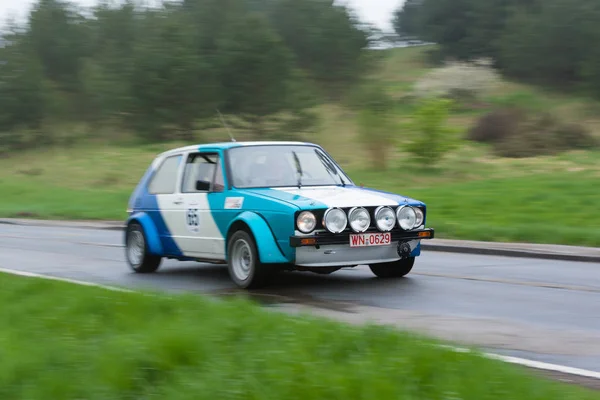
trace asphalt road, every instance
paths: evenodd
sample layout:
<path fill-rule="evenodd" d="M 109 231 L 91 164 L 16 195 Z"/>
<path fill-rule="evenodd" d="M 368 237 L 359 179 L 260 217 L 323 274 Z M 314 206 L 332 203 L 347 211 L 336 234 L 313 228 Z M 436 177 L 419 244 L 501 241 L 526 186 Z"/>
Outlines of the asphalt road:
<path fill-rule="evenodd" d="M 266 289 L 253 296 L 263 303 L 290 313 L 303 311 L 358 323 L 369 320 L 419 331 L 460 344 L 472 344 L 497 353 L 600 372 L 600 264 L 515 258 L 435 252 L 423 252 L 410 275 L 403 279 L 392 281 L 379 280 L 365 267 L 340 271 L 328 276 L 305 273 L 283 273 Z M 18 270 L 109 285 L 221 295 L 246 293 L 236 289 L 223 266 L 166 261 L 155 275 L 139 275 L 131 273 L 124 261 L 124 251 L 121 246 L 122 234 L 116 231 L 38 226 L 0 225 L 0 268 Z"/>

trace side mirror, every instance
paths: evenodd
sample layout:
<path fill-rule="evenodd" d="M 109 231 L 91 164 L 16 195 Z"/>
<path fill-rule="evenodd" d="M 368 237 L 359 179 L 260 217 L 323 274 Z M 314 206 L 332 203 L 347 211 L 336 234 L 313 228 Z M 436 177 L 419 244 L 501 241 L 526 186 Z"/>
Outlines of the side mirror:
<path fill-rule="evenodd" d="M 209 191 L 211 185 L 209 181 L 197 180 L 196 183 L 196 190 L 199 191 Z"/>

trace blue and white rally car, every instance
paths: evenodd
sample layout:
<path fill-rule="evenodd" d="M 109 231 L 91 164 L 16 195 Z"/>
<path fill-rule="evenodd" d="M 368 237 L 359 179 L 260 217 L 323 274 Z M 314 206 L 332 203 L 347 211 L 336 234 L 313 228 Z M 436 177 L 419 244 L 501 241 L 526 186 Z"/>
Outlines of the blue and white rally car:
<path fill-rule="evenodd" d="M 135 272 L 148 273 L 157 271 L 163 258 L 226 264 L 231 278 L 241 288 L 251 288 L 265 284 L 274 271 L 281 269 L 331 273 L 345 267 L 368 265 L 375 275 L 383 278 L 402 277 L 411 271 L 416 257 L 420 255 L 420 240 L 434 238 L 434 229 L 425 229 L 426 207 L 424 203 L 404 196 L 356 186 L 326 151 L 318 145 L 298 142 L 228 142 L 190 146 L 171 150 L 157 156 L 137 186 L 129 201 L 125 240 L 127 262 Z"/>

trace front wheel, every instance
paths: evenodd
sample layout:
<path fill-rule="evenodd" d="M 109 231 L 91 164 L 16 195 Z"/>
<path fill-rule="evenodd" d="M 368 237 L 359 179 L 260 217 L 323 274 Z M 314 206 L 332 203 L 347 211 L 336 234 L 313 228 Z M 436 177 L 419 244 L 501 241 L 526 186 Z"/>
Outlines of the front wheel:
<path fill-rule="evenodd" d="M 403 277 L 409 273 L 412 269 L 415 262 L 415 257 L 408 257 L 410 258 L 401 259 L 397 261 L 393 262 L 370 265 L 368 266 L 371 270 L 377 277 L 382 278 L 398 278 Z"/>
<path fill-rule="evenodd" d="M 268 281 L 272 274 L 272 269 L 270 265 L 261 263 L 259 257 L 253 237 L 248 233 L 244 231 L 237 231 L 230 238 L 228 244 L 228 268 L 229 274 L 234 283 L 241 288 L 248 289 L 257 288 L 265 285 Z"/>
<path fill-rule="evenodd" d="M 126 250 L 126 256 L 129 266 L 137 273 L 153 273 L 159 268 L 162 258 L 149 253 L 145 234 L 141 225 L 137 223 L 131 223 L 127 228 L 125 248 Z"/>

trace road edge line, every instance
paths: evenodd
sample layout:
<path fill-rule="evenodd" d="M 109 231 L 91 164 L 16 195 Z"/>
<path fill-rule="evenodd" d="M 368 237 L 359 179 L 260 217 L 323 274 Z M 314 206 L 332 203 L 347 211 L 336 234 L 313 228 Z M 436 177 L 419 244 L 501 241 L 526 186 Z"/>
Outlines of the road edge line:
<path fill-rule="evenodd" d="M 573 254 L 540 252 L 536 252 L 523 250 L 509 249 L 502 249 L 486 247 L 476 247 L 455 245 L 435 244 L 422 243 L 420 248 L 424 251 L 443 252 L 453 253 L 479 255 L 500 256 L 518 258 L 525 258 L 581 262 L 600 263 L 600 256 L 590 256 Z"/>
<path fill-rule="evenodd" d="M 53 276 L 25 271 L 4 268 L 0 267 L 0 273 L 12 274 L 18 276 L 51 280 L 74 284 L 83 286 L 94 287 L 112 291 L 130 293 L 137 293 L 133 290 L 95 283 L 67 278 Z"/>
<path fill-rule="evenodd" d="M 509 363 L 523 366 L 539 370 L 558 372 L 564 374 L 590 378 L 600 380 L 600 372 L 592 371 L 579 368 L 549 363 L 527 359 L 511 356 L 500 355 L 493 353 L 472 351 L 472 350 L 465 348 L 446 345 L 437 345 L 440 347 L 448 349 L 452 351 L 463 353 L 478 353 L 487 358 L 494 359 Z"/>
<path fill-rule="evenodd" d="M 479 353 L 484 357 L 539 370 L 551 371 L 555 372 L 600 380 L 600 372 L 565 366 L 561 365 L 542 362 L 527 359 L 484 352 Z M 67 278 L 57 277 L 49 275 L 4 268 L 0 267 L 0 273 L 5 273 L 25 277 L 59 281 L 83 286 L 94 287 L 112 291 L 131 293 L 140 293 L 139 291 L 122 288 Z M 456 352 L 470 353 L 474 352 L 469 349 L 445 345 L 437 345 L 438 347 L 449 349 Z"/>

